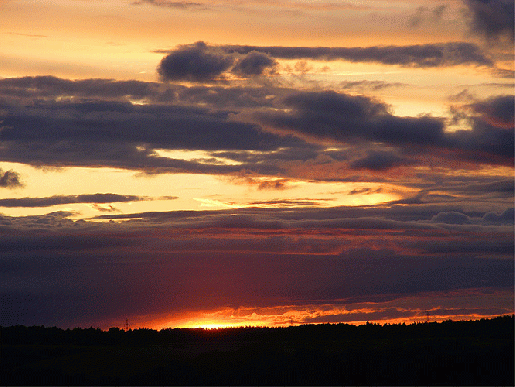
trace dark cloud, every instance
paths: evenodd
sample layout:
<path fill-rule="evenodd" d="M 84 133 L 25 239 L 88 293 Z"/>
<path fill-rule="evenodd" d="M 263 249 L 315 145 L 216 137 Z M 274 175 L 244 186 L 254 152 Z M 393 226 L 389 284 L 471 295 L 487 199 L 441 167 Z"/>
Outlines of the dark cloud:
<path fill-rule="evenodd" d="M 353 89 L 361 91 L 370 90 L 379 90 L 391 87 L 407 87 L 408 85 L 404 83 L 396 82 L 372 81 L 364 80 L 359 81 L 344 81 L 339 84 L 341 88 L 346 89 Z"/>
<path fill-rule="evenodd" d="M 462 130 L 451 133 L 445 133 L 442 119 L 430 117 L 398 117 L 390 114 L 387 105 L 364 96 L 356 96 L 328 91 L 321 92 L 300 92 L 292 94 L 282 100 L 282 108 L 287 110 L 277 111 L 258 115 L 259 119 L 265 124 L 320 138 L 348 142 L 365 141 L 382 143 L 402 147 L 406 155 L 413 153 L 412 158 L 417 155 L 409 150 L 416 146 L 417 152 L 424 148 L 428 153 L 438 148 L 444 158 L 448 149 L 454 150 L 453 157 L 476 163 L 513 165 L 514 133 L 512 123 L 508 123 L 513 114 L 513 96 L 503 96 L 476 102 L 475 108 L 483 107 L 487 113 L 469 118 L 473 121 L 472 130 Z M 363 168 L 368 166 L 372 169 L 380 167 L 382 157 L 384 165 L 402 163 L 393 155 L 387 156 L 382 152 L 362 160 L 355 161 L 354 168 Z M 415 163 L 411 160 L 401 160 L 403 164 Z M 510 131 L 506 126 L 512 126 Z"/>
<path fill-rule="evenodd" d="M 491 125 L 506 128 L 513 128 L 514 126 L 515 96 L 511 95 L 503 95 L 489 98 L 488 100 L 478 101 L 471 105 L 474 111 L 481 114 L 481 118 L 486 121 Z"/>
<path fill-rule="evenodd" d="M 234 58 L 222 52 L 210 48 L 203 42 L 198 42 L 193 45 L 181 46 L 176 50 L 172 52 L 162 59 L 157 69 L 158 73 L 164 81 L 181 81 L 200 82 L 211 81 L 219 79 L 225 71 L 229 69 L 233 64 Z"/>
<path fill-rule="evenodd" d="M 244 305 L 255 306 L 294 305 L 313 301 L 323 304 L 358 298 L 363 302 L 394 294 L 394 298 L 426 292 L 481 288 L 505 288 L 513 285 L 513 250 L 513 236 L 505 227 L 514 210 L 497 213 L 470 213 L 455 205 L 420 205 L 416 206 L 317 208 L 289 209 L 235 209 L 219 211 L 189 211 L 101 215 L 98 219 L 127 220 L 121 223 L 81 222 L 68 219 L 69 213 L 55 213 L 43 216 L 21 217 L 0 217 L 3 235 L 0 251 L 0 292 L 12 313 L 3 315 L 1 325 L 11 325 L 15 314 L 20 324 L 92 324 L 112 318 L 163 313 L 178 314 L 186 310 L 202 310 Z M 486 223 L 468 231 L 469 224 L 461 225 L 462 220 Z M 454 224 L 430 222 L 432 219 L 450 221 Z"/>
<path fill-rule="evenodd" d="M 227 111 L 210 112 L 206 109 L 187 107 L 159 105 L 138 106 L 127 103 L 101 101 L 93 102 L 53 102 L 49 101 L 26 107 L 7 106 L 0 138 L 3 144 L 0 154 L 0 159 L 30 163 L 34 165 L 99 165 L 146 170 L 189 171 L 195 173 L 229 173 L 245 169 L 257 168 L 268 173 L 277 173 L 278 169 L 270 164 L 261 166 L 206 164 L 199 162 L 158 157 L 153 149 L 230 150 L 270 150 L 285 147 L 304 146 L 302 140 L 264 132 L 256 125 L 231 120 Z"/>
<path fill-rule="evenodd" d="M 283 105 L 291 110 L 287 113 L 279 112 L 259 116 L 263 121 L 278 127 L 292 129 L 299 132 L 323 138 L 345 141 L 360 139 L 366 139 L 370 141 L 381 141 L 386 143 L 405 144 L 423 144 L 441 142 L 444 135 L 443 130 L 443 122 L 439 119 L 427 117 L 415 118 L 406 118 L 396 117 L 390 114 L 386 105 L 363 96 L 355 96 L 329 91 L 322 92 L 301 92 L 290 95 L 283 100 Z"/>
<path fill-rule="evenodd" d="M 306 199 L 274 199 L 276 200 L 260 201 L 250 202 L 249 205 L 252 206 L 269 206 L 290 207 L 307 206 L 311 207 L 315 207 L 321 205 L 325 201 L 330 201 L 333 199 L 318 199 L 314 200 Z"/>
<path fill-rule="evenodd" d="M 244 57 L 236 62 L 235 66 L 233 67 L 231 71 L 236 74 L 246 77 L 256 76 L 264 74 L 266 70 L 271 71 L 278 63 L 267 55 L 263 53 L 259 52 L 251 52 Z"/>
<path fill-rule="evenodd" d="M 100 215 L 98 219 L 128 220 L 132 219 L 136 222 L 160 222 L 179 227 L 209 228 L 228 227 L 228 221 L 232 228 L 295 229 L 323 229 L 396 230 L 419 230 L 432 233 L 435 237 L 442 228 L 444 235 L 448 235 L 449 225 L 471 224 L 475 226 L 477 231 L 483 227 L 494 225 L 484 223 L 483 218 L 486 214 L 491 214 L 490 210 L 486 211 L 467 211 L 460 205 L 444 203 L 438 204 L 425 203 L 420 200 L 411 206 L 393 204 L 389 207 L 352 207 L 308 208 L 298 209 L 294 212 L 279 208 L 249 208 L 237 210 L 231 210 L 204 212 L 191 211 L 181 212 L 155 212 L 132 214 Z M 276 200 L 271 202 L 256 202 L 256 204 L 289 204 L 288 200 Z M 496 225 L 502 226 L 506 224 L 505 219 L 509 211 L 504 215 L 505 208 L 499 212 L 504 213 Z M 374 193 L 379 191 L 361 191 L 356 193 Z M 301 198 L 301 203 L 310 200 Z M 492 215 L 486 216 L 493 221 Z M 464 231 L 459 226 L 457 230 Z"/>
<path fill-rule="evenodd" d="M 485 214 L 482 218 L 484 222 L 495 224 L 513 224 L 515 215 L 514 208 L 511 208 L 507 209 L 499 215 L 493 212 L 489 212 Z"/>
<path fill-rule="evenodd" d="M 61 100 L 69 98 L 76 102 L 109 101 L 121 101 L 126 102 L 134 100 L 143 103 L 194 105 L 207 105 L 222 109 L 229 109 L 251 107 L 268 107 L 272 105 L 272 100 L 268 97 L 272 93 L 280 92 L 280 90 L 272 90 L 262 87 L 230 87 L 197 85 L 189 86 L 167 83 L 132 81 L 118 81 L 107 79 L 84 79 L 72 80 L 48 76 L 38 76 L 34 77 L 10 78 L 0 79 L 0 97 L 13 104 L 31 105 L 35 100 Z"/>
<path fill-rule="evenodd" d="M 159 92 L 160 84 L 149 82 L 142 82 L 133 80 L 123 81 L 117 81 L 109 79 L 82 79 L 72 80 L 60 78 L 52 76 L 36 76 L 34 77 L 8 78 L 0 79 L 0 93 L 9 98 L 52 98 L 72 96 L 75 98 L 91 98 L 95 97 L 104 99 L 126 97 L 136 98 L 135 99 L 148 97 Z"/>
<path fill-rule="evenodd" d="M 107 194 L 102 194 L 99 193 L 95 194 L 73 195 L 56 195 L 51 197 L 35 198 L 12 198 L 0 199 L 0 207 L 47 207 L 57 205 L 80 203 L 95 203 L 99 204 L 104 203 L 129 202 L 148 200 L 148 198 L 132 195 L 122 195 L 109 193 Z"/>
<path fill-rule="evenodd" d="M 486 195 L 509 198 L 513 198 L 514 194 L 514 180 L 501 180 L 491 182 L 479 183 L 464 185 L 456 187 L 448 187 L 447 190 L 454 192 L 459 192 L 463 193 L 467 195 Z"/>
<path fill-rule="evenodd" d="M 466 152 L 456 156 L 475 163 L 498 164 L 509 166 L 513 166 L 513 152 L 515 144 L 513 128 L 502 128 L 496 123 L 485 122 L 482 118 L 472 118 L 473 123 L 472 130 L 462 130 L 448 135 L 448 147 Z"/>
<path fill-rule="evenodd" d="M 0 160 L 52 166 L 108 166 L 139 170 L 151 173 L 179 172 L 228 174 L 243 171 L 287 177 L 303 177 L 289 174 L 296 167 L 296 173 L 326 164 L 328 173 L 316 174 L 318 179 L 352 179 L 352 169 L 365 173 L 418 164 L 428 157 L 477 163 L 510 165 L 512 161 L 513 131 L 507 130 L 513 113 L 513 96 L 493 97 L 485 101 L 477 100 L 458 111 L 461 121 L 472 124 L 472 131 L 444 132 L 444 119 L 429 117 L 397 117 L 391 114 L 387 105 L 371 98 L 333 92 L 298 92 L 291 89 L 261 86 L 257 87 L 186 86 L 148 82 L 102 80 L 98 79 L 73 81 L 52 77 L 25 77 L 0 80 L 0 106 L 2 110 L 2 122 Z M 242 164 L 226 164 L 213 160 L 187 160 L 159 157 L 155 149 L 205 150 L 215 157 L 222 157 Z M 319 144 L 305 142 L 318 142 L 320 138 L 354 145 L 344 150 L 327 150 Z M 290 134 L 272 132 L 273 128 L 287 129 Z M 132 99 L 141 100 L 142 106 L 131 103 Z"/>
<path fill-rule="evenodd" d="M 419 246 L 427 253 L 443 255 L 445 254 L 450 255 L 450 254 L 466 256 L 473 256 L 477 257 L 487 255 L 501 257 L 508 257 L 512 258 L 514 253 L 514 246 L 513 241 L 508 240 L 483 240 L 479 241 L 473 240 L 458 240 L 448 241 L 436 240 L 429 244 L 418 243 Z"/>
<path fill-rule="evenodd" d="M 513 0 L 465 0 L 465 3 L 468 7 L 472 15 L 471 26 L 472 31 L 485 37 L 490 41 L 496 41 L 500 39 L 505 38 L 513 43 L 514 35 L 514 4 Z"/>
<path fill-rule="evenodd" d="M 354 62 L 376 62 L 388 65 L 398 65 L 408 67 L 434 67 L 464 65 L 490 66 L 494 64 L 477 45 L 464 42 L 452 42 L 450 43 L 403 46 L 348 47 L 283 47 L 235 46 L 221 46 L 219 47 L 230 53 L 247 54 L 253 51 L 262 52 L 267 54 L 274 58 L 283 59 L 343 60 Z"/>
<path fill-rule="evenodd" d="M 395 167 L 407 165 L 412 165 L 414 161 L 400 157 L 395 154 L 391 152 L 377 151 L 370 151 L 366 157 L 354 161 L 349 165 L 353 169 L 366 169 L 374 171 L 384 171 Z"/>
<path fill-rule="evenodd" d="M 416 295 L 421 292 L 492 287 L 499 288 L 513 286 L 513 259 L 506 259 L 512 240 L 505 232 L 469 233 L 450 233 L 436 225 L 410 229 L 410 222 L 388 221 L 384 218 L 405 212 L 422 214 L 421 209 L 391 208 L 333 208 L 292 211 L 280 209 L 272 210 L 249 209 L 221 211 L 133 214 L 132 221 L 121 223 L 90 223 L 77 227 L 73 221 L 65 219 L 66 214 L 15 219 L 22 224 L 6 226 L 0 246 L 0 292 L 5 306 L 16 312 L 16 322 L 22 324 L 93 324 L 106 319 L 164 313 L 174 315 L 185 311 L 213 309 L 231 306 L 265 306 L 302 304 L 314 300 L 322 305 L 355 297 L 367 302 L 385 294 Z M 12 325 L 15 313 L 4 313 L 0 325 Z M 106 215 L 102 218 L 130 219 L 131 215 Z M 424 218 L 434 216 L 436 208 L 425 208 Z M 152 227 L 145 227 L 141 220 L 152 219 Z M 56 221 L 64 222 L 62 226 L 56 227 Z M 415 253 L 423 250 L 426 255 Z"/>
<path fill-rule="evenodd" d="M 497 68 L 493 68 L 491 72 L 493 77 L 502 78 L 506 78 L 511 79 L 515 78 L 515 70 Z M 513 85 L 508 85 L 508 87 L 513 88 Z"/>
<path fill-rule="evenodd" d="M 22 187 L 23 185 L 20 180 L 20 177 L 18 173 L 12 170 L 6 171 L 4 172 L 0 167 L 0 188 L 15 188 Z"/>
<path fill-rule="evenodd" d="M 180 81 L 201 82 L 216 81 L 224 79 L 225 73 L 230 72 L 241 77 L 247 78 L 273 73 L 278 64 L 276 60 L 272 58 L 263 52 L 253 51 L 243 54 L 230 53 L 218 46 L 210 46 L 200 41 L 191 45 L 183 45 L 172 51 L 164 51 L 169 54 L 163 58 L 157 70 L 162 79 L 166 81 Z"/>
<path fill-rule="evenodd" d="M 456 212 L 441 212 L 437 214 L 431 219 L 431 221 L 436 223 L 457 224 L 465 224 L 470 223 L 470 218 L 466 215 L 462 213 Z"/>
<path fill-rule="evenodd" d="M 349 195 L 358 195 L 356 194 L 363 195 L 368 195 L 373 194 L 380 193 L 384 190 L 381 188 L 374 189 L 372 188 L 363 188 L 359 189 L 355 189 L 349 192 Z"/>

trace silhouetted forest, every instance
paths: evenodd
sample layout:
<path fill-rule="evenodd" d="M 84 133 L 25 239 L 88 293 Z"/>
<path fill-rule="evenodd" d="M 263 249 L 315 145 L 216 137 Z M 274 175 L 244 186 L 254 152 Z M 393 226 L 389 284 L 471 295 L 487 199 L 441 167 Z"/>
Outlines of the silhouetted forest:
<path fill-rule="evenodd" d="M 22 326 L 0 327 L 1 339 L 0 385 L 514 385 L 514 315 L 485 320 L 433 323 L 420 323 L 409 325 L 382 325 L 369 324 L 358 326 L 342 324 L 308 325 L 280 328 L 172 329 L 157 331 L 148 329 L 123 330 L 113 327 L 107 331 L 93 328 L 85 329 L 64 329 L 39 326 L 28 327 Z"/>

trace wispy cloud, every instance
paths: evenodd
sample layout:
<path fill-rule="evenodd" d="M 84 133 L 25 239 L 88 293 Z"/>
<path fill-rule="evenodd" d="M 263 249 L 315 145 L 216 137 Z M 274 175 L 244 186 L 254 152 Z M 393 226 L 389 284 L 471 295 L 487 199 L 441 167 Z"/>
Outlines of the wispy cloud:
<path fill-rule="evenodd" d="M 132 202 L 146 200 L 150 200 L 152 199 L 133 195 L 122 195 L 109 193 L 107 194 L 102 194 L 98 193 L 96 194 L 70 195 L 57 195 L 49 197 L 35 198 L 25 197 L 27 198 L 12 198 L 0 199 L 0 207 L 46 207 L 58 205 L 81 203 L 87 203 L 104 204 L 109 203 Z"/>
<path fill-rule="evenodd" d="M 144 5 L 146 4 L 159 7 L 178 9 L 194 9 L 205 8 L 206 4 L 202 3 L 186 1 L 181 1 L 159 0 L 139 0 L 133 2 L 132 5 Z"/>

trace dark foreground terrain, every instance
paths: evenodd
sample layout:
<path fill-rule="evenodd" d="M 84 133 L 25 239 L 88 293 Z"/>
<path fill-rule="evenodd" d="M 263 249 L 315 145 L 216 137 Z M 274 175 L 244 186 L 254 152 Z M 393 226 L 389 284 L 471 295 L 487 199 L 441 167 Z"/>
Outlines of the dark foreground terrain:
<path fill-rule="evenodd" d="M 237 328 L 214 330 L 190 329 L 169 329 L 158 331 L 143 329 L 124 331 L 114 328 L 107 332 L 92 328 L 67 330 L 55 328 L 17 326 L 1 328 L 0 385 L 505 385 L 514 386 L 514 316 L 505 316 L 489 320 L 461 322 L 425 323 L 409 325 L 309 325 L 285 328 Z"/>

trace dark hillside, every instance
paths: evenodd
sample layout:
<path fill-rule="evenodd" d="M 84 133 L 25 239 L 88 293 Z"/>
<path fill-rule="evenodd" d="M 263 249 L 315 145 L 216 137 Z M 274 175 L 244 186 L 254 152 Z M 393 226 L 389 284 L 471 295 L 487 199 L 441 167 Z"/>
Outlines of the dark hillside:
<path fill-rule="evenodd" d="M 487 320 L 460 322 L 427 323 L 408 325 L 308 325 L 285 328 L 236 328 L 212 330 L 194 329 L 167 329 L 159 331 L 141 329 L 125 331 L 113 328 L 106 332 L 94 328 L 65 330 L 57 328 L 15 326 L 1 328 L 1 346 L 0 385 L 298 385 L 514 385 L 514 319 L 512 315 Z"/>

